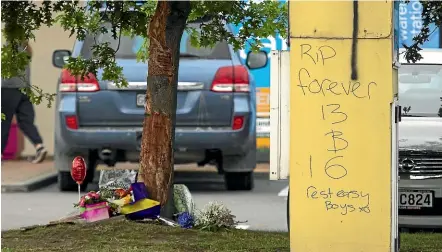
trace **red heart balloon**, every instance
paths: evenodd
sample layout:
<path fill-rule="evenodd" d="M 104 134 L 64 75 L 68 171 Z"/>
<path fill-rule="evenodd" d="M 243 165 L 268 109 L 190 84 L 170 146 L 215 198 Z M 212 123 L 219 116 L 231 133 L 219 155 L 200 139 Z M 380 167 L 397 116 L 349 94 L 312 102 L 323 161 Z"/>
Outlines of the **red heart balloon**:
<path fill-rule="evenodd" d="M 71 171 L 71 175 L 74 181 L 78 183 L 78 184 L 82 184 L 86 176 L 86 165 L 85 160 L 80 156 L 78 156 L 73 159 Z"/>

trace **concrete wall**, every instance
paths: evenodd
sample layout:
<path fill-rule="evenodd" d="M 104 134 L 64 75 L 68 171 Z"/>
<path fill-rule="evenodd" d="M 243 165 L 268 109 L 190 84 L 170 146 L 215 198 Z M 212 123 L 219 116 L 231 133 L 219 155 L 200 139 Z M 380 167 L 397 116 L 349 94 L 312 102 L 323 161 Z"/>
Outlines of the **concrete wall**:
<path fill-rule="evenodd" d="M 52 27 L 44 27 L 35 33 L 36 37 L 35 41 L 31 41 L 30 43 L 33 49 L 33 57 L 31 65 L 31 83 L 43 89 L 44 92 L 51 93 L 56 93 L 56 82 L 60 74 L 60 70 L 52 66 L 52 52 L 56 49 L 72 49 L 75 37 L 69 38 L 69 32 L 64 32 L 60 26 L 54 26 Z M 53 135 L 54 129 L 54 107 L 47 108 L 47 102 L 42 102 L 42 104 L 35 106 L 36 118 L 35 122 L 39 130 L 45 144 L 51 156 L 53 155 L 54 143 Z M 35 154 L 35 150 L 31 143 L 26 138 L 24 150 L 21 155 L 23 156 L 27 156 Z"/>

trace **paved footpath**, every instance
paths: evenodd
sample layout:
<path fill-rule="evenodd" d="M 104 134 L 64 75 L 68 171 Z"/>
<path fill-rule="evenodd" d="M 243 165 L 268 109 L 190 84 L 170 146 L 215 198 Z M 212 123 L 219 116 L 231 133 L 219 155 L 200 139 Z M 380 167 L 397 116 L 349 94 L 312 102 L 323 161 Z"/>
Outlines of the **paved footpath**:
<path fill-rule="evenodd" d="M 278 193 L 288 184 L 284 181 L 268 181 L 268 164 L 258 164 L 255 171 L 255 189 L 251 191 L 225 191 L 223 177 L 217 174 L 215 168 L 210 166 L 204 167 L 198 167 L 190 165 L 182 165 L 176 166 L 176 183 L 183 183 L 188 186 L 198 207 L 202 207 L 211 201 L 217 201 L 225 204 L 240 221 L 248 221 L 243 227 L 255 230 L 286 230 L 286 202 L 284 198 L 278 197 Z M 56 173 L 53 162 L 49 160 L 41 164 L 34 165 L 24 161 L 2 161 L 2 189 L 15 189 L 13 190 L 4 190 L 2 194 L 2 230 L 38 224 L 45 224 L 49 222 L 66 216 L 74 210 L 73 204 L 79 200 L 76 192 L 60 192 L 55 184 L 56 180 Z M 43 188 L 34 187 L 29 190 L 25 190 L 25 181 L 35 181 L 39 178 L 51 175 L 55 178 Z M 116 169 L 136 169 L 138 164 L 119 164 Z M 97 190 L 92 187 L 99 185 L 92 184 L 89 190 Z M 105 169 L 105 165 L 98 168 Z M 17 188 L 21 185 L 21 191 Z M 39 187 L 43 187 L 41 182 Z"/>
<path fill-rule="evenodd" d="M 1 160 L 1 178 L 2 192 L 9 192 L 13 191 L 18 192 L 22 192 L 31 191 L 56 182 L 57 180 L 57 176 L 52 160 L 45 161 L 39 164 L 33 164 L 25 160 L 19 160 L 7 161 Z"/>
<path fill-rule="evenodd" d="M 224 187 L 222 176 L 217 177 L 212 174 L 210 180 L 203 178 L 199 178 L 194 182 L 185 182 L 192 194 L 197 208 L 202 209 L 208 202 L 215 201 L 221 203 L 228 207 L 236 217 L 237 221 L 248 221 L 244 224 L 244 228 L 256 230 L 286 231 L 286 199 L 277 196 L 278 192 L 288 184 L 284 181 L 270 181 L 265 178 L 257 178 L 255 181 L 255 187 L 253 191 L 226 191 Z M 74 211 L 73 204 L 79 201 L 77 192 L 60 192 L 55 184 L 44 188 L 30 192 L 22 193 L 2 193 L 1 198 L 2 207 L 1 216 L 1 229 L 4 230 L 39 224 L 46 224 L 50 222 L 65 217 Z M 176 182 L 180 184 L 184 182 L 178 175 Z M 208 174 L 198 173 L 202 177 Z"/>
<path fill-rule="evenodd" d="M 17 160 L 15 161 L 1 161 L 1 176 L 2 192 L 26 192 L 31 191 L 56 183 L 57 179 L 57 172 L 51 159 L 39 164 L 33 164 L 23 160 Z M 194 165 L 177 165 L 175 169 L 177 172 L 185 174 L 188 173 L 199 172 L 216 173 L 216 168 L 213 166 L 198 167 Z M 257 165 L 255 172 L 259 176 L 268 178 L 269 166 L 265 162 Z M 129 169 L 138 170 L 138 164 L 134 163 L 119 163 L 115 168 L 118 169 Z M 108 169 L 114 169 L 100 164 L 97 170 Z"/>

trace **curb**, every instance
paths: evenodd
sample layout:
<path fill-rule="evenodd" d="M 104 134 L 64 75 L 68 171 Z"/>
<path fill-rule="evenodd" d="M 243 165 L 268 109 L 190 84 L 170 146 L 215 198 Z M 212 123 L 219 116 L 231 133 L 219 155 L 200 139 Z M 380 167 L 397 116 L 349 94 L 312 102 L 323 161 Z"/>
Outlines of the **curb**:
<path fill-rule="evenodd" d="M 219 174 L 215 171 L 175 171 L 174 175 L 174 179 L 181 181 L 182 180 L 190 179 L 195 180 L 195 183 L 199 179 L 201 179 L 201 181 L 204 181 L 212 179 L 220 179 L 224 176 Z M 269 179 L 269 172 L 267 171 L 254 171 L 253 176 L 258 179 Z M 204 177 L 201 177 L 202 174 L 204 174 Z"/>
<path fill-rule="evenodd" d="M 53 184 L 57 182 L 57 172 L 52 173 L 43 175 L 29 180 L 21 183 L 9 184 L 2 184 L 1 189 L 3 193 L 18 192 L 28 192 L 36 190 Z M 198 178 L 203 172 L 205 175 L 210 174 L 209 177 L 205 176 L 204 179 L 210 179 L 210 177 L 222 177 L 215 171 L 199 171 L 176 171 L 174 174 L 180 176 L 180 179 L 193 178 Z M 254 171 L 254 177 L 260 179 L 269 179 L 269 171 Z"/>
<path fill-rule="evenodd" d="M 1 189 L 2 187 L 2 193 L 5 192 L 28 192 L 36 190 L 50 185 L 57 182 L 57 174 L 58 173 L 54 172 L 53 173 L 41 175 L 42 176 L 37 177 L 21 183 L 9 184 L 2 184 Z"/>

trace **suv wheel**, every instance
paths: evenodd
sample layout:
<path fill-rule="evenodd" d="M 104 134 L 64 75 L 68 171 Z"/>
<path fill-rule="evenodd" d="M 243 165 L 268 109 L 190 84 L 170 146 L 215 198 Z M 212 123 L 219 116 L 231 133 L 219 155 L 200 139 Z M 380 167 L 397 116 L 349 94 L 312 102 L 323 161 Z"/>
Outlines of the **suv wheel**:
<path fill-rule="evenodd" d="M 76 191 L 78 187 L 74 180 L 72 178 L 70 172 L 65 171 L 61 171 L 60 167 L 67 167 L 71 168 L 72 162 L 76 155 L 67 155 L 59 153 L 54 154 L 54 161 L 56 169 L 59 171 L 58 176 L 58 186 L 60 191 Z M 94 174 L 97 164 L 98 160 L 96 155 L 90 155 L 88 156 L 84 156 L 86 162 L 87 170 L 86 177 L 84 181 L 80 187 L 82 191 L 86 191 L 88 183 L 93 181 Z"/>
<path fill-rule="evenodd" d="M 233 173 L 225 173 L 224 175 L 225 183 L 227 190 L 252 190 L 254 186 L 253 172 L 239 172 L 235 173 L 231 172 Z"/>

